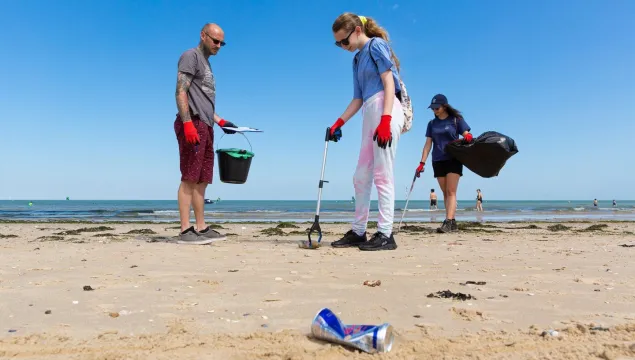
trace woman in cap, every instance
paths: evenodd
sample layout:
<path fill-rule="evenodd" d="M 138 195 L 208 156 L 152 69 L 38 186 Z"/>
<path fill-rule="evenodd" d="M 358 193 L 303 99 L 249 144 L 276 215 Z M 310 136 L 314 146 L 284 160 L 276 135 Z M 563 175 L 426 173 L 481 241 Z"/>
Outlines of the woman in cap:
<path fill-rule="evenodd" d="M 401 91 L 398 75 L 399 61 L 388 43 L 388 33 L 374 19 L 345 12 L 337 18 L 331 27 L 338 47 L 356 53 L 353 60 L 353 98 L 345 111 L 331 127 L 331 140 L 336 141 L 341 137 L 341 127 L 361 109 L 363 118 L 361 150 L 353 181 L 355 189 L 355 219 L 350 230 L 339 240 L 332 243 L 332 247 L 346 247 L 357 246 L 361 250 L 393 250 L 398 248 L 392 233 L 395 196 L 393 166 L 400 135 L 404 124 L 404 115 L 400 101 L 397 97 Z M 366 233 L 370 204 L 370 198 L 373 180 L 377 188 L 379 209 L 378 230 L 368 242 Z"/>
<path fill-rule="evenodd" d="M 448 143 L 459 140 L 459 135 L 463 136 L 463 141 L 472 142 L 471 129 L 464 119 L 460 111 L 452 107 L 448 102 L 447 98 L 442 94 L 437 94 L 433 98 L 429 107 L 436 117 L 427 124 L 426 139 L 420 163 L 416 170 L 417 178 L 424 170 L 424 165 L 432 148 L 432 164 L 434 175 L 443 193 L 446 212 L 446 218 L 437 231 L 443 233 L 457 231 L 458 227 L 455 220 L 456 205 L 457 203 L 456 196 L 459 180 L 462 175 L 463 165 L 458 161 L 445 152 L 445 147 Z"/>

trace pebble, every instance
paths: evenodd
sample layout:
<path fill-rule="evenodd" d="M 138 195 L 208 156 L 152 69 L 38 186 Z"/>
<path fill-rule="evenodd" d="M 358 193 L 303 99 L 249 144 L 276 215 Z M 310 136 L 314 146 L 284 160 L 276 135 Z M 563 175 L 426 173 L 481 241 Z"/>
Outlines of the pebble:
<path fill-rule="evenodd" d="M 265 315 L 260 316 L 263 318 L 261 319 L 268 320 L 268 317 Z"/>
<path fill-rule="evenodd" d="M 46 309 L 45 314 L 47 314 L 47 315 L 52 313 L 52 311 L 51 310 L 47 310 Z"/>
<path fill-rule="evenodd" d="M 76 305 L 77 304 L 80 302 L 78 301 L 74 300 L 76 301 L 71 302 Z"/>
<path fill-rule="evenodd" d="M 275 281 L 279 281 L 284 280 L 280 277 L 276 277 L 275 280 Z"/>

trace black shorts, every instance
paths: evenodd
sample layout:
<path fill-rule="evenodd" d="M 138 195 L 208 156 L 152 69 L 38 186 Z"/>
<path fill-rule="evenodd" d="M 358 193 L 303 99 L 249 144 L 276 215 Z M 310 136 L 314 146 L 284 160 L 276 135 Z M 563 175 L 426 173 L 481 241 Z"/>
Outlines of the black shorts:
<path fill-rule="evenodd" d="M 437 200 L 435 199 L 431 200 L 430 201 L 430 206 L 437 206 Z"/>
<path fill-rule="evenodd" d="M 463 165 L 459 161 L 455 159 L 451 159 L 449 160 L 445 160 L 433 162 L 432 164 L 435 178 L 441 177 L 445 177 L 449 173 L 453 173 L 462 176 Z"/>

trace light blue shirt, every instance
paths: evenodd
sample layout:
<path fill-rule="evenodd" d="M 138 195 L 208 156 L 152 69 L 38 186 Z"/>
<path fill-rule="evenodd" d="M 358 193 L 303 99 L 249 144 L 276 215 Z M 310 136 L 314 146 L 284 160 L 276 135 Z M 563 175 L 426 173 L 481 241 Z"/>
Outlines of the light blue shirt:
<path fill-rule="evenodd" d="M 395 94 L 401 91 L 396 67 L 391 58 L 391 52 L 389 44 L 383 38 L 375 37 L 368 41 L 365 45 L 355 56 L 353 62 L 353 67 L 354 99 L 361 99 L 365 102 L 369 98 L 379 92 L 385 90 L 379 74 L 391 69 L 393 74 L 393 78 L 395 83 Z"/>

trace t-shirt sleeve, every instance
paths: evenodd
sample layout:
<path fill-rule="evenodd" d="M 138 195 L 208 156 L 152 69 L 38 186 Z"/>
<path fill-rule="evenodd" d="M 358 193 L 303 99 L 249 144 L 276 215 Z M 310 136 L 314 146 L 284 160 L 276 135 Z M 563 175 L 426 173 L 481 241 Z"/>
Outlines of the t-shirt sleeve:
<path fill-rule="evenodd" d="M 465 131 L 471 131 L 471 129 L 464 119 L 461 118 L 457 120 L 458 132 L 458 133 L 462 135 Z"/>
<path fill-rule="evenodd" d="M 353 64 L 353 88 L 354 86 L 353 97 L 355 99 L 363 99 L 362 94 L 361 87 L 359 83 L 358 78 L 356 67 L 356 63 L 354 59 Z"/>
<path fill-rule="evenodd" d="M 180 58 L 178 62 L 178 71 L 192 75 L 196 75 L 198 70 L 198 60 L 195 52 L 190 50 L 183 53 Z"/>
<path fill-rule="evenodd" d="M 380 38 L 374 38 L 369 48 L 372 57 L 376 63 L 380 74 L 385 72 L 393 66 L 390 47 L 386 41 Z"/>
<path fill-rule="evenodd" d="M 429 121 L 427 127 L 425 136 L 428 137 L 432 138 L 432 131 L 431 129 L 432 125 L 432 121 Z"/>

